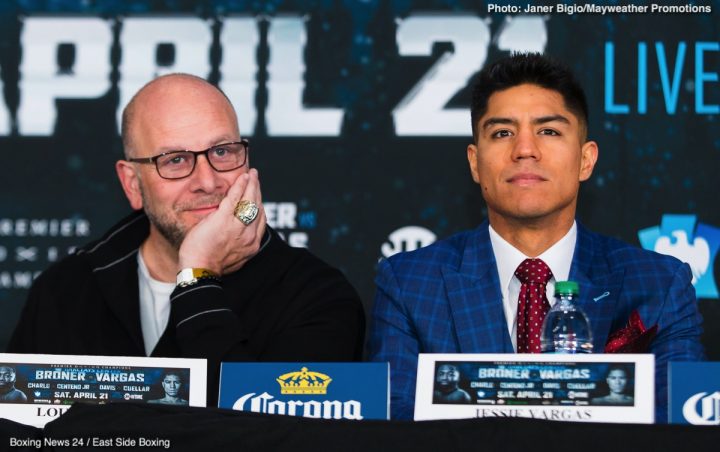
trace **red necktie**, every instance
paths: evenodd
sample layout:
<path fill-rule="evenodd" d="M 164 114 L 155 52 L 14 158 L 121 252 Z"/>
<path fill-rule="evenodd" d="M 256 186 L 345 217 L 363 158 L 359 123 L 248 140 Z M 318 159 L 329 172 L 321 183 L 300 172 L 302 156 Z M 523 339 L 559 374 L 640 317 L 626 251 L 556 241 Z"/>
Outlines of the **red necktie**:
<path fill-rule="evenodd" d="M 543 321 L 547 312 L 550 308 L 546 295 L 546 285 L 553 275 L 546 263 L 540 259 L 525 259 L 518 267 L 515 272 L 515 276 L 522 282 L 518 301 L 517 318 L 517 353 L 541 353 L 541 333 Z"/>

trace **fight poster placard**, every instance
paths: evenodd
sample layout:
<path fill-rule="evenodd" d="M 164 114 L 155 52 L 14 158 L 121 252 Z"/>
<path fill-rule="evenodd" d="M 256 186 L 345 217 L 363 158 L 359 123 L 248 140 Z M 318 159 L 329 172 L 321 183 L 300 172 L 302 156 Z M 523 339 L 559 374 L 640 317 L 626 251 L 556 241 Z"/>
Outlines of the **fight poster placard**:
<path fill-rule="evenodd" d="M 389 363 L 299 363 L 221 363 L 219 407 L 243 411 L 326 419 L 348 419 L 352 420 L 375 419 L 389 419 Z"/>
<path fill-rule="evenodd" d="M 654 419 L 654 356 L 647 354 L 547 355 L 527 354 L 419 354 L 415 410 L 415 420 L 497 417 L 523 417 L 567 421 L 652 423 Z"/>
<path fill-rule="evenodd" d="M 122 402 L 141 402 L 205 407 L 206 403 L 206 360 L 198 359 L 56 355 L 0 354 L 0 416 L 14 421 L 40 427 L 64 413 L 75 401 L 100 404 Z"/>

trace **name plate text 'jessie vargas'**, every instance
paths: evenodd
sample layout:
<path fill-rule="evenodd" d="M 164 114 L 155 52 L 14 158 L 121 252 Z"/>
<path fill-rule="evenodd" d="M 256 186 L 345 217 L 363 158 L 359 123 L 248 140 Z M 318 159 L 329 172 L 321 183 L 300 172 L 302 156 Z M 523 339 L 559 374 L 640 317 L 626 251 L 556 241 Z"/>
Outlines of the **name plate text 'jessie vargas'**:
<path fill-rule="evenodd" d="M 654 356 L 647 354 L 538 355 L 533 354 L 419 354 L 415 410 L 415 420 L 498 417 L 521 417 L 565 421 L 652 423 L 654 419 Z"/>

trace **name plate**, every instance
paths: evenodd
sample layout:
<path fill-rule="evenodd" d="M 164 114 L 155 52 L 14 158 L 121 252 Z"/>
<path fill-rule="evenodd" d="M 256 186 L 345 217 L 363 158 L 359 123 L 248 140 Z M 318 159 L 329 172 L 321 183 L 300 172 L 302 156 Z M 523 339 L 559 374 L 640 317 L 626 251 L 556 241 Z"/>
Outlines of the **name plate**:
<path fill-rule="evenodd" d="M 79 401 L 89 403 L 141 402 L 205 407 L 206 403 L 206 379 L 207 367 L 205 359 L 153 358 L 135 357 L 59 355 L 0 354 L 0 417 L 26 424 L 41 427 L 67 411 L 72 403 Z"/>
<path fill-rule="evenodd" d="M 720 362 L 670 362 L 669 367 L 669 419 L 671 423 L 700 425 L 720 425 Z"/>
<path fill-rule="evenodd" d="M 389 419 L 389 363 L 221 363 L 219 407 L 241 411 L 329 419 Z"/>
<path fill-rule="evenodd" d="M 642 423 L 652 423 L 654 419 L 654 356 L 650 354 L 600 354 L 578 355 L 542 354 L 419 354 L 415 409 L 415 420 L 499 417 L 520 417 L 567 421 Z"/>

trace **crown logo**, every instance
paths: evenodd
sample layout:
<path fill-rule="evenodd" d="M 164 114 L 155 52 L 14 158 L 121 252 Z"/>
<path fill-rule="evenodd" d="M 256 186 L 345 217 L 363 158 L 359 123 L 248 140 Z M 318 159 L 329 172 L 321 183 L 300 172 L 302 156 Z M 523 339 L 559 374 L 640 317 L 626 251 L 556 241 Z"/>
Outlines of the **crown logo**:
<path fill-rule="evenodd" d="M 328 386 L 332 380 L 329 376 L 318 372 L 309 371 L 306 367 L 302 367 L 301 370 L 284 374 L 280 376 L 276 379 L 280 386 L 282 394 L 326 394 Z"/>

